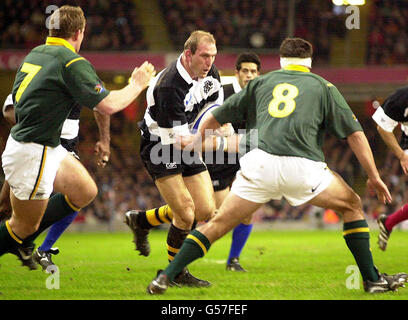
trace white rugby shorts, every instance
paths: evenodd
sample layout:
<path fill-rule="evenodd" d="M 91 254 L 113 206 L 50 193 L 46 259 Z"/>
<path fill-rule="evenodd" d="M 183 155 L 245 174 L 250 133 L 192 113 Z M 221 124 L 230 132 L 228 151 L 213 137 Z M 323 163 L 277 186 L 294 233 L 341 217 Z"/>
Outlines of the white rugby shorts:
<path fill-rule="evenodd" d="M 29 143 L 19 142 L 13 139 L 10 135 L 7 141 L 6 147 L 2 155 L 2 164 L 5 178 L 8 182 L 13 193 L 19 200 L 41 200 L 48 199 L 53 190 L 53 184 L 59 167 L 61 162 L 69 152 L 60 145 L 55 148 L 34 143 Z"/>
<path fill-rule="evenodd" d="M 293 206 L 297 206 L 305 203 L 313 198 L 326 189 L 332 181 L 334 175 L 324 162 L 319 162 L 299 157 L 273 155 L 259 149 L 254 149 L 243 156 L 240 160 L 240 165 L 241 169 L 237 172 L 236 178 L 231 187 L 231 192 L 240 197 L 247 200 L 258 203 L 266 203 L 272 200 L 279 200 L 284 198 Z"/>

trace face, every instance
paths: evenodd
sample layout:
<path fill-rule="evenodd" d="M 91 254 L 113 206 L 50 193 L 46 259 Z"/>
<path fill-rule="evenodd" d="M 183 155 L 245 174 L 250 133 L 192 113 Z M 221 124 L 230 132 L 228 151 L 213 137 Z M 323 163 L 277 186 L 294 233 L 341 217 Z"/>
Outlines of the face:
<path fill-rule="evenodd" d="M 188 63 L 192 78 L 202 78 L 206 77 L 212 66 L 214 62 L 217 52 L 216 45 L 203 39 L 199 43 L 196 51 L 193 55 L 189 49 L 186 53 Z"/>
<path fill-rule="evenodd" d="M 242 62 L 241 65 L 241 69 L 238 71 L 236 71 L 236 76 L 241 87 L 242 88 L 244 88 L 248 83 L 251 80 L 258 76 L 259 76 L 260 72 L 258 71 L 257 64 L 256 64 L 252 62 Z"/>

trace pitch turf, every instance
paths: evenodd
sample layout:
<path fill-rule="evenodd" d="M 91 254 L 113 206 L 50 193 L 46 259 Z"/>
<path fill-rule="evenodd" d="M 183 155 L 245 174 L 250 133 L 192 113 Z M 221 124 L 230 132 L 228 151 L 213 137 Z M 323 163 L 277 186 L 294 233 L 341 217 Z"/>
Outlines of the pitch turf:
<path fill-rule="evenodd" d="M 346 273 L 346 268 L 355 263 L 339 231 L 253 231 L 241 258 L 241 264 L 250 271 L 246 273 L 229 272 L 225 270 L 225 261 L 227 257 L 231 238 L 230 234 L 214 244 L 206 256 L 190 265 L 189 269 L 194 275 L 212 282 L 212 288 L 169 288 L 164 296 L 151 296 L 146 293 L 146 287 L 155 275 L 157 270 L 167 265 L 167 253 L 165 247 L 166 232 L 162 230 L 154 230 L 150 236 L 152 251 L 150 257 L 141 257 L 134 249 L 131 233 L 66 233 L 58 242 L 61 253 L 53 259 L 59 265 L 59 289 L 47 289 L 47 282 L 54 286 L 58 283 L 40 270 L 32 271 L 22 267 L 15 256 L 8 254 L 0 258 L 0 300 L 35 300 L 39 299 L 74 300 L 252 300 L 389 300 L 408 299 L 408 288 L 402 288 L 397 292 L 373 295 L 365 294 L 360 283 L 360 289 L 348 289 L 346 285 L 347 278 L 353 274 Z M 372 231 L 371 242 L 375 263 L 380 270 L 389 274 L 408 270 L 408 232 L 396 231 L 392 234 L 388 249 L 385 253 L 378 249 L 376 243 L 377 231 Z M 41 236 L 36 243 L 43 241 Z"/>

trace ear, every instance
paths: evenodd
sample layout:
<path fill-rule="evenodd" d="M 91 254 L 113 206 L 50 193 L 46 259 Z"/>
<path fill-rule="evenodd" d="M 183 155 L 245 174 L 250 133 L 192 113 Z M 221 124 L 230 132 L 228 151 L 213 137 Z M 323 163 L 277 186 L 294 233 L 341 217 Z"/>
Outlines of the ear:
<path fill-rule="evenodd" d="M 72 40 L 76 41 L 76 39 L 77 41 L 81 32 L 81 30 L 77 30 L 72 37 Z"/>
<path fill-rule="evenodd" d="M 188 49 L 184 51 L 185 56 L 187 61 L 189 61 L 189 63 L 192 59 L 192 55 L 193 57 L 192 51 L 189 49 Z"/>

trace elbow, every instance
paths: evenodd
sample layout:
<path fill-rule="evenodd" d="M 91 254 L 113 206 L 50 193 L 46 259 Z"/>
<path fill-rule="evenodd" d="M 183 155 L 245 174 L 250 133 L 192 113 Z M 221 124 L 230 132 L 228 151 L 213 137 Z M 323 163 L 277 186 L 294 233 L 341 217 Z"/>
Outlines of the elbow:
<path fill-rule="evenodd" d="M 98 112 L 105 115 L 111 115 L 115 113 L 116 111 L 114 104 L 114 103 L 107 97 L 101 101 L 94 109 L 94 111 Z"/>

